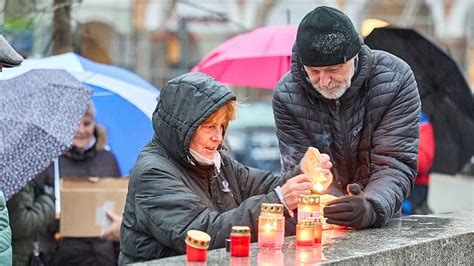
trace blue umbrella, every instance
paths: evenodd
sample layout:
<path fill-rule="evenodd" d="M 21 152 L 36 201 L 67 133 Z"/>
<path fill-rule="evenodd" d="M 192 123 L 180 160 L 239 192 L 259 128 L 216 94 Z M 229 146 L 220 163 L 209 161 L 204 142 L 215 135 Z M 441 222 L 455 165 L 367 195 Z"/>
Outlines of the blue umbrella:
<path fill-rule="evenodd" d="M 21 66 L 13 69 L 6 69 L 0 79 L 9 79 L 19 75 L 31 69 L 62 69 L 66 70 L 83 83 L 90 87 L 93 91 L 92 99 L 95 105 L 97 113 L 97 122 L 103 125 L 108 130 L 108 144 L 118 160 L 122 174 L 128 174 L 133 166 L 140 149 L 151 139 L 153 132 L 151 118 L 160 92 L 149 83 L 130 71 L 114 66 L 97 63 L 73 53 L 64 54 L 40 59 L 30 59 L 24 60 Z"/>

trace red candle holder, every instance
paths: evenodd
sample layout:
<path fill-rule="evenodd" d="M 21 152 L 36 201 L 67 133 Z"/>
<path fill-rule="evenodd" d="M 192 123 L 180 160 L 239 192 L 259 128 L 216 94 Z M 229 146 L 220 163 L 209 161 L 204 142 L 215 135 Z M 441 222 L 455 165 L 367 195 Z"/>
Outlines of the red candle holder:
<path fill-rule="evenodd" d="M 240 257 L 245 257 L 249 256 L 250 250 L 250 238 L 251 240 L 250 228 L 246 226 L 233 226 L 231 230 L 230 241 L 230 252 L 231 256 Z"/>
<path fill-rule="evenodd" d="M 192 262 L 203 262 L 207 261 L 207 250 L 209 246 L 209 243 L 211 239 L 207 233 L 201 231 L 195 230 L 190 230 L 187 234 L 185 241 L 186 245 L 186 249 L 187 261 Z"/>
<path fill-rule="evenodd" d="M 310 219 L 306 220 L 299 220 L 297 225 L 296 226 L 296 245 L 299 246 L 313 246 L 314 244 L 314 235 L 315 231 L 314 226 L 314 220 Z"/>
<path fill-rule="evenodd" d="M 322 242 L 323 230 L 323 226 L 320 218 L 319 218 L 315 220 L 314 229 L 314 243 L 320 243 Z"/>

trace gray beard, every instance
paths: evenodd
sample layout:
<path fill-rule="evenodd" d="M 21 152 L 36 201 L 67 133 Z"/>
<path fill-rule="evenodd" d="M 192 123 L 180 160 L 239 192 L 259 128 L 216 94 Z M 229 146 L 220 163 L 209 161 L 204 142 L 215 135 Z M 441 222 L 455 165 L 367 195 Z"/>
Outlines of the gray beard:
<path fill-rule="evenodd" d="M 328 87 L 324 87 L 324 88 L 321 87 L 316 84 L 312 83 L 312 85 L 316 91 L 318 91 L 324 98 L 333 100 L 338 99 L 345 93 L 350 86 L 352 77 L 354 74 L 355 70 L 355 66 L 352 64 L 351 70 L 349 72 L 346 78 L 341 82 L 337 82 L 331 81 Z"/>

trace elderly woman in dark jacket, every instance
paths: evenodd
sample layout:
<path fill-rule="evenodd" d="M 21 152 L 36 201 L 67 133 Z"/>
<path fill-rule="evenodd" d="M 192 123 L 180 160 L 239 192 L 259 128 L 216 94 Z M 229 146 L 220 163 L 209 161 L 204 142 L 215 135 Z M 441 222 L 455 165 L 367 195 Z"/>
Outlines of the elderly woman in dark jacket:
<path fill-rule="evenodd" d="M 308 176 L 300 175 L 290 178 L 275 177 L 272 173 L 247 167 L 233 160 L 219 150 L 226 128 L 235 115 L 235 96 L 223 85 L 203 74 L 194 72 L 183 75 L 168 82 L 161 91 L 160 100 L 153 115 L 154 137 L 141 152 L 131 175 L 121 231 L 121 253 L 119 259 L 119 264 L 150 260 L 184 253 L 186 232 L 193 229 L 207 232 L 211 236 L 210 249 L 223 247 L 233 225 L 245 225 L 251 227 L 254 242 L 257 236 L 257 219 L 262 203 L 283 203 L 289 211 L 296 208 L 298 195 L 309 194 L 312 183 Z M 295 222 L 291 219 L 286 219 L 288 223 Z"/>
<path fill-rule="evenodd" d="M 106 144 L 106 134 L 104 129 L 95 123 L 95 111 L 92 105 L 90 104 L 86 113 L 81 119 L 79 127 L 74 138 L 72 147 L 64 154 L 60 156 L 59 161 L 60 172 L 61 178 L 74 177 L 81 177 L 85 178 L 94 177 L 119 177 L 120 175 L 118 164 L 115 157 Z M 40 239 L 40 250 L 45 253 L 50 265 L 116 265 L 117 257 L 116 243 L 100 238 L 64 238 L 57 240 L 53 237 L 57 230 L 57 221 L 50 226 L 50 231 Z M 53 170 L 51 166 L 36 178 L 43 179 L 48 184 L 53 184 Z"/>

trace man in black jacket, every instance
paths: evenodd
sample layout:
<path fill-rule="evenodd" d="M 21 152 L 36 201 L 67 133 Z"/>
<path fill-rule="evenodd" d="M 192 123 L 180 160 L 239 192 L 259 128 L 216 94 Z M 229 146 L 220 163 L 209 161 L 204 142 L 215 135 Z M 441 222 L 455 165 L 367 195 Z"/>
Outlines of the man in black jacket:
<path fill-rule="evenodd" d="M 273 106 L 280 148 L 283 160 L 283 172 L 293 169 L 308 147 L 313 146 L 330 156 L 333 163 L 332 172 L 335 178 L 327 192 L 341 198 L 328 203 L 324 209 L 324 215 L 329 223 L 359 228 L 379 227 L 399 212 L 403 201 L 411 191 L 416 176 L 418 145 L 418 124 L 420 109 L 420 101 L 414 76 L 409 66 L 402 60 L 386 52 L 371 50 L 363 44 L 350 19 L 343 13 L 337 9 L 322 6 L 316 8 L 305 16 L 299 26 L 295 45 L 293 51 L 291 71 L 286 74 L 277 85 L 273 95 Z"/>
<path fill-rule="evenodd" d="M 167 82 L 161 90 L 159 102 L 153 115 L 154 136 L 141 152 L 131 173 L 127 197 L 121 230 L 121 253 L 119 259 L 119 265 L 161 258 L 186 253 L 185 239 L 187 231 L 193 229 L 207 232 L 211 236 L 210 249 L 223 247 L 233 225 L 244 225 L 251 227 L 252 241 L 257 241 L 257 223 L 261 203 L 283 203 L 289 211 L 296 209 L 298 196 L 302 194 L 309 194 L 312 184 L 310 178 L 305 175 L 278 177 L 269 172 L 247 167 L 232 159 L 220 150 L 226 128 L 236 113 L 235 97 L 229 89 L 212 78 L 200 73 L 195 72 L 183 75 Z M 296 225 L 286 210 L 287 224 L 287 233 L 293 233 Z"/>

